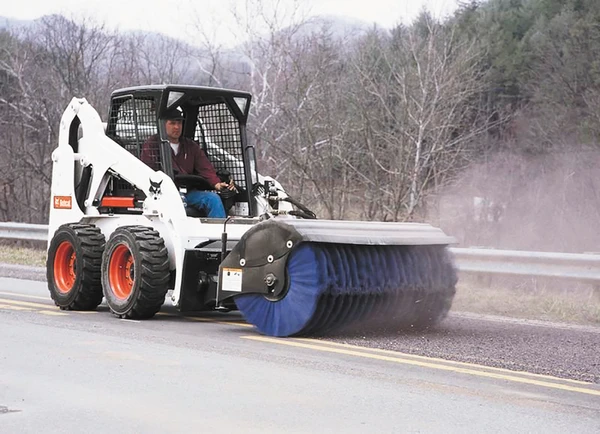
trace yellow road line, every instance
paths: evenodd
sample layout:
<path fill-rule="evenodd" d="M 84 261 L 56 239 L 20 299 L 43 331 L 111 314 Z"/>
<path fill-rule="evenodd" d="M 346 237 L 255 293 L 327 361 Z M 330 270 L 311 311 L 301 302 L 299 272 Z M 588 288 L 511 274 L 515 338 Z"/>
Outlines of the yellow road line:
<path fill-rule="evenodd" d="M 5 299 L 0 299 L 0 303 L 5 303 L 7 304 L 23 306 L 35 308 L 42 308 L 47 309 L 54 306 L 54 304 L 48 303 L 37 303 L 17 300 Z"/>
<path fill-rule="evenodd" d="M 16 300 L 0 299 L 0 306 L 7 306 L 8 309 L 19 310 L 36 311 L 44 315 L 53 316 L 65 316 L 69 314 L 58 310 L 53 310 L 52 307 L 54 306 L 49 303 L 38 303 Z"/>
<path fill-rule="evenodd" d="M 28 307 L 34 309 L 47 309 L 54 306 L 50 299 L 41 297 L 38 298 L 49 301 L 46 303 L 40 303 L 18 300 L 0 298 L 0 303 Z M 226 321 L 209 318 L 201 318 L 197 317 L 183 316 L 183 318 L 195 321 L 217 323 L 217 324 L 236 325 L 243 327 L 253 327 L 252 325 L 244 322 L 239 322 L 239 320 L 233 321 Z M 173 317 L 180 317 L 178 313 L 164 312 L 159 312 L 157 315 Z M 71 312 L 83 314 L 92 314 L 99 313 L 96 311 L 69 311 Z M 14 293 L 10 293 L 0 292 L 0 294 L 15 295 Z"/>
<path fill-rule="evenodd" d="M 395 351 L 354 345 L 335 342 L 326 341 L 304 338 L 294 338 L 294 340 L 311 343 L 317 343 L 322 345 L 326 345 L 376 353 L 386 354 L 388 355 L 419 360 L 432 361 L 443 364 L 474 368 L 482 368 L 488 371 L 492 371 L 506 373 L 514 375 L 520 375 L 551 380 L 558 380 L 561 382 L 566 382 L 576 384 L 585 385 L 594 384 L 585 381 L 570 379 L 563 379 L 548 375 L 531 373 L 523 371 L 515 371 L 503 368 L 494 367 L 490 367 L 472 363 L 455 361 L 432 357 L 423 356 Z"/>
<path fill-rule="evenodd" d="M 50 303 L 40 303 L 30 302 L 18 300 L 4 299 L 0 299 L 0 306 L 5 306 L 10 309 L 17 310 L 30 310 L 28 311 L 36 310 L 46 315 L 63 316 L 69 314 L 59 310 L 53 310 L 54 305 Z M 97 311 L 71 311 L 69 312 L 80 314 L 97 314 Z"/>
<path fill-rule="evenodd" d="M 25 294 L 6 292 L 1 292 L 0 290 L 0 295 L 14 296 L 18 297 L 35 299 L 44 300 L 50 300 L 49 296 L 47 297 L 37 296 Z"/>
<path fill-rule="evenodd" d="M 423 361 L 395 356 L 378 354 L 352 349 L 339 348 L 323 345 L 316 345 L 291 339 L 272 338 L 261 336 L 243 336 L 244 339 L 303 348 L 320 351 L 359 357 L 433 369 L 465 374 L 475 376 L 495 379 L 538 386 L 549 388 L 586 394 L 600 396 L 600 390 L 597 390 L 561 384 L 513 375 L 504 374 L 490 371 L 484 366 L 480 366 L 480 370 L 448 365 L 448 364 L 435 363 L 435 360 L 424 358 L 431 361 Z M 556 377 L 555 381 L 563 381 Z"/>
<path fill-rule="evenodd" d="M 41 310 L 37 311 L 37 312 L 44 315 L 53 316 L 67 316 L 70 314 L 60 311 Z"/>
<path fill-rule="evenodd" d="M 10 310 L 21 311 L 34 312 L 46 315 L 55 316 L 63 316 L 69 314 L 62 312 L 53 310 L 41 309 L 37 309 L 29 307 L 17 306 L 19 305 L 0 304 L 0 309 L 6 309 Z"/>
<path fill-rule="evenodd" d="M 34 309 L 28 307 L 16 306 L 5 304 L 0 304 L 0 309 L 7 309 L 19 311 L 33 311 Z"/>

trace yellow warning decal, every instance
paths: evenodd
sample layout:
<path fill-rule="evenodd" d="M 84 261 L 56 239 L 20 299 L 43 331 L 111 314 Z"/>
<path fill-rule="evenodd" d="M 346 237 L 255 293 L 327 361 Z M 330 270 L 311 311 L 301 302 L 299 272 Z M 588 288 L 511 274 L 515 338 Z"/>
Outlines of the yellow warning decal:
<path fill-rule="evenodd" d="M 242 269 L 234 268 L 222 268 L 222 290 L 226 291 L 241 292 L 242 290 Z"/>

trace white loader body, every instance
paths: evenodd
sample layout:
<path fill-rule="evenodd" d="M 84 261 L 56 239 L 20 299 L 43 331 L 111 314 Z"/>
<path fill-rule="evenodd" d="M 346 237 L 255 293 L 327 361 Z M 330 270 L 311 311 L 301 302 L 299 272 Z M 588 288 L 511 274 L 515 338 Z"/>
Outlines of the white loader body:
<path fill-rule="evenodd" d="M 136 225 L 152 227 L 160 233 L 168 249 L 171 269 L 180 271 L 183 267 L 183 256 L 186 249 L 190 249 L 204 242 L 220 239 L 224 228 L 222 223 L 206 223 L 200 219 L 187 216 L 178 189 L 172 179 L 162 172 L 153 170 L 122 147 L 105 135 L 105 126 L 96 110 L 83 98 L 73 98 L 61 119 L 58 147 L 52 153 L 53 169 L 51 189 L 52 202 L 49 223 L 49 235 L 53 234 L 63 224 L 81 222 L 92 224 L 98 227 L 107 239 L 120 226 Z M 98 191 L 103 178 L 100 174 L 104 174 L 109 170 L 113 171 L 145 193 L 147 197 L 143 203 L 143 211 L 141 215 L 120 215 L 100 214 L 96 206 L 92 206 L 92 193 Z M 81 210 L 75 202 L 74 180 L 77 172 L 93 163 L 94 174 L 90 187 L 90 196 L 85 201 L 85 211 Z M 78 153 L 74 152 L 69 142 L 70 128 L 76 116 L 81 122 L 82 137 L 78 139 Z M 252 225 L 239 224 L 227 226 L 228 240 L 239 240 Z M 171 300 L 174 305 L 178 305 L 180 293 L 182 272 L 176 274 Z M 152 194 L 150 180 L 161 183 L 161 194 Z M 265 212 L 267 205 L 264 199 L 258 198 L 262 206 L 260 211 Z M 283 206 L 291 210 L 291 205 L 283 203 Z M 252 218 L 252 222 L 257 223 L 259 218 Z"/>

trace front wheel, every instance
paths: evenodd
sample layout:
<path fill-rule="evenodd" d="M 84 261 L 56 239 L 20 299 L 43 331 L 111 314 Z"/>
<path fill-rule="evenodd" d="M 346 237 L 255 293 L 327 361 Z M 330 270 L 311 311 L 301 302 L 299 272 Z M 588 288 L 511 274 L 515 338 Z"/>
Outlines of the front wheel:
<path fill-rule="evenodd" d="M 74 223 L 60 226 L 55 233 L 49 246 L 46 266 L 48 287 L 51 297 L 57 306 L 64 310 L 94 310 L 101 302 L 103 297 L 100 277 L 102 255 L 105 244 L 105 237 L 95 225 Z"/>
<path fill-rule="evenodd" d="M 102 286 L 107 303 L 111 311 L 120 318 L 137 319 L 145 319 L 153 317 L 160 309 L 163 303 L 167 292 L 170 275 L 168 253 L 164 241 L 154 229 L 142 226 L 125 226 L 117 229 L 108 240 L 102 259 Z"/>

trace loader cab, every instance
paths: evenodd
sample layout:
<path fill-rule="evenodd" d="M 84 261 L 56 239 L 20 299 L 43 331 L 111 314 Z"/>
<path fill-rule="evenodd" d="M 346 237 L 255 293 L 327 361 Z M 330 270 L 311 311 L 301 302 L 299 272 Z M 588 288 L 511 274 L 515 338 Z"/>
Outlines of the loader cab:
<path fill-rule="evenodd" d="M 113 91 L 106 131 L 107 135 L 134 155 L 155 170 L 160 170 L 173 178 L 179 186 L 182 177 L 173 171 L 170 148 L 165 129 L 165 114 L 176 106 L 182 110 L 185 117 L 182 136 L 197 141 L 221 177 L 232 177 L 239 193 L 228 200 L 229 215 L 245 217 L 253 216 L 255 207 L 252 196 L 252 188 L 257 179 L 254 149 L 247 144 L 246 125 L 250 105 L 251 95 L 245 92 L 197 86 L 171 85 L 158 85 L 127 88 Z M 146 140 L 151 137 L 157 145 L 149 149 Z"/>

